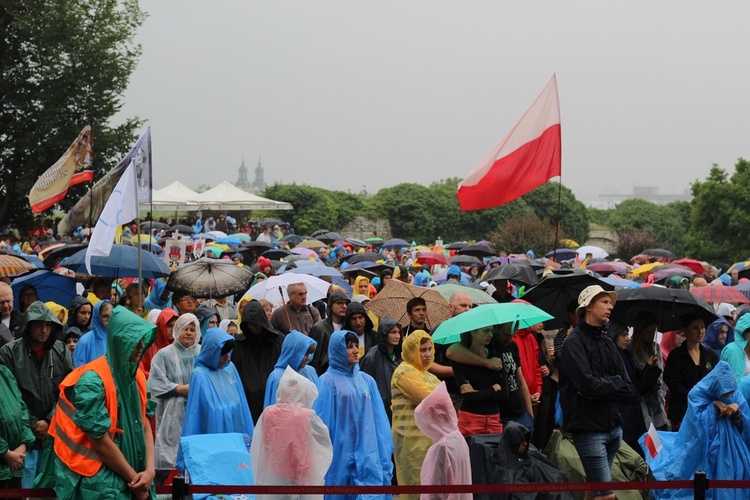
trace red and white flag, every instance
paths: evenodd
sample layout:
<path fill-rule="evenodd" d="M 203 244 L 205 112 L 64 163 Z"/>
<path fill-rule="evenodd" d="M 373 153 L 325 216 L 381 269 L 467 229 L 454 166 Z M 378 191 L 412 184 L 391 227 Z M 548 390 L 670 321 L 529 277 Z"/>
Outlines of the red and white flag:
<path fill-rule="evenodd" d="M 648 448 L 651 458 L 655 458 L 660 451 L 663 447 L 662 445 L 657 431 L 652 422 L 651 423 L 644 440 L 644 445 Z"/>
<path fill-rule="evenodd" d="M 475 210 L 491 208 L 502 205 L 520 197 L 543 184 L 552 178 L 561 175 L 561 133 L 559 103 L 555 75 L 521 118 L 492 150 L 483 158 L 469 175 L 458 186 L 457 196 L 461 210 Z"/>

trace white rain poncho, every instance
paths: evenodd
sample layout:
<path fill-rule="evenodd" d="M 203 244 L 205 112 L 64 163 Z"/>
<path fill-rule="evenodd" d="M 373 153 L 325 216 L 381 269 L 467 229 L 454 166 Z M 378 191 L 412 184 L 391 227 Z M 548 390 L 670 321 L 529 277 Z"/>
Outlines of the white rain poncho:
<path fill-rule="evenodd" d="M 255 484 L 270 485 L 323 485 L 325 475 L 332 461 L 333 451 L 328 429 L 311 407 L 318 394 L 315 384 L 299 374 L 288 365 L 280 380 L 276 395 L 276 403 L 265 408 L 256 425 L 250 451 Z M 293 496 L 306 499 L 322 498 L 322 495 Z M 257 495 L 257 499 L 272 498 L 269 496 Z M 273 498 L 292 498 L 292 496 L 277 496 Z"/>
<path fill-rule="evenodd" d="M 170 470 L 174 468 L 181 435 L 187 401 L 187 397 L 178 395 L 176 389 L 178 385 L 189 384 L 193 370 L 194 362 L 200 351 L 200 343 L 201 334 L 198 321 L 195 315 L 187 313 L 177 318 L 173 332 L 174 340 L 172 344 L 158 351 L 152 360 L 148 383 L 152 395 L 157 401 L 156 415 L 155 466 L 156 470 Z M 194 324 L 196 331 L 196 338 L 192 346 L 186 348 L 178 341 L 189 324 Z"/>
<path fill-rule="evenodd" d="M 420 476 L 422 485 L 467 485 L 472 484 L 472 476 L 469 449 L 464 437 L 458 430 L 458 423 L 453 404 L 444 382 L 441 382 L 436 389 L 417 406 L 414 412 L 416 424 L 423 434 L 435 442 L 428 450 L 423 463 Z M 421 494 L 422 500 L 472 500 L 472 493 L 454 494 Z"/>

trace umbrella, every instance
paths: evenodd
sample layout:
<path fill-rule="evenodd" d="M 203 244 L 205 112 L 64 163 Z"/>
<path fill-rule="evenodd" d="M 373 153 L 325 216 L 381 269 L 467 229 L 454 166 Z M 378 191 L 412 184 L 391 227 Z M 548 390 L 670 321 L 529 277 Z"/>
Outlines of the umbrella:
<path fill-rule="evenodd" d="M 559 242 L 563 247 L 568 248 L 578 248 L 580 245 L 575 241 L 571 239 L 562 239 Z"/>
<path fill-rule="evenodd" d="M 243 243 L 241 239 L 237 238 L 233 235 L 232 236 L 228 236 L 223 238 L 216 238 L 215 243 L 223 244 L 231 246 L 239 246 Z"/>
<path fill-rule="evenodd" d="M 197 298 L 209 298 L 224 297 L 246 291 L 250 286 L 255 276 L 245 267 L 238 266 L 231 261 L 205 258 L 179 266 L 170 276 L 167 282 L 166 289 L 176 292 L 187 292 Z"/>
<path fill-rule="evenodd" d="M 371 266 L 363 267 L 358 267 L 350 266 L 350 267 L 341 271 L 342 274 L 348 277 L 354 276 L 356 277 L 363 276 L 371 280 L 372 278 L 380 276 L 379 274 L 373 270 L 370 269 Z"/>
<path fill-rule="evenodd" d="M 641 288 L 641 285 L 637 282 L 621 278 L 611 277 L 604 277 L 599 279 L 617 289 L 624 288 Z"/>
<path fill-rule="evenodd" d="M 297 245 L 298 247 L 309 248 L 314 250 L 318 250 L 322 247 L 327 247 L 327 244 L 317 239 L 306 239 Z"/>
<path fill-rule="evenodd" d="M 76 295 L 76 281 L 74 278 L 65 276 L 48 270 L 38 270 L 27 275 L 14 279 L 11 285 L 13 291 L 15 308 L 18 309 L 20 305 L 18 300 L 21 288 L 26 285 L 33 285 L 37 292 L 39 299 L 43 302 L 52 301 L 66 307 Z"/>
<path fill-rule="evenodd" d="M 449 344 L 459 342 L 462 333 L 471 331 L 481 328 L 511 323 L 513 333 L 519 329 L 528 328 L 536 324 L 552 319 L 550 315 L 535 306 L 520 302 L 516 303 L 488 304 L 476 307 L 444 322 L 432 334 L 432 340 L 439 344 Z"/>
<path fill-rule="evenodd" d="M 468 246 L 469 246 L 469 244 L 465 242 L 454 242 L 444 246 L 446 247 L 443 247 L 448 250 L 459 250 Z"/>
<path fill-rule="evenodd" d="M 607 290 L 613 290 L 615 287 L 604 280 L 600 280 L 583 271 L 576 271 L 572 273 L 559 275 L 555 274 L 549 275 L 536 286 L 530 289 L 523 295 L 523 299 L 553 316 L 553 320 L 547 321 L 546 328 L 551 329 L 561 328 L 568 319 L 568 303 L 577 302 L 579 294 L 587 287 L 593 285 L 598 285 Z"/>
<path fill-rule="evenodd" d="M 360 247 L 365 247 L 369 244 L 368 243 L 360 239 L 354 238 L 346 238 L 346 240 L 345 241 L 355 246 Z"/>
<path fill-rule="evenodd" d="M 11 255 L 0 255 L 0 277 L 10 277 L 17 276 L 31 270 L 37 269 L 34 265 L 19 257 Z"/>
<path fill-rule="evenodd" d="M 677 255 L 672 252 L 665 249 L 657 248 L 655 249 L 647 249 L 642 251 L 641 254 L 652 257 L 665 258 L 672 260 L 677 259 Z"/>
<path fill-rule="evenodd" d="M 221 238 L 225 238 L 229 235 L 221 231 L 216 230 L 214 231 L 210 231 L 204 234 L 204 238 L 206 239 L 210 239 L 217 240 Z"/>
<path fill-rule="evenodd" d="M 40 269 L 44 268 L 43 262 L 37 255 L 33 254 L 22 254 L 18 256 L 25 260 L 29 263 L 33 265 L 35 268 Z"/>
<path fill-rule="evenodd" d="M 416 264 L 437 265 L 449 265 L 449 261 L 444 254 L 436 252 L 421 252 L 416 260 Z"/>
<path fill-rule="evenodd" d="M 609 274 L 619 272 L 620 268 L 610 263 L 606 262 L 598 262 L 593 264 L 586 266 L 586 269 L 600 274 Z"/>
<path fill-rule="evenodd" d="M 338 270 L 332 267 L 326 265 L 320 262 L 299 261 L 295 263 L 295 268 L 285 270 L 287 273 L 306 274 L 320 278 L 321 277 L 343 277 L 342 273 Z"/>
<path fill-rule="evenodd" d="M 750 298 L 750 281 L 746 281 L 748 282 L 741 283 L 733 287 L 735 288 L 735 289 L 739 291 L 745 296 L 749 298 Z"/>
<path fill-rule="evenodd" d="M 369 237 L 371 238 L 366 238 L 364 241 L 369 244 L 377 246 L 379 246 L 385 241 L 381 238 L 377 237 Z"/>
<path fill-rule="evenodd" d="M 284 242 L 286 242 L 292 244 L 297 245 L 303 241 L 303 238 L 300 236 L 295 234 L 291 234 L 286 236 L 279 241 Z"/>
<path fill-rule="evenodd" d="M 87 244 L 62 244 L 62 245 L 44 254 L 43 261 L 45 268 L 52 270 L 59 265 L 59 261 L 64 258 L 74 254 L 81 250 L 86 248 Z"/>
<path fill-rule="evenodd" d="M 309 262 L 311 258 L 311 257 L 307 255 L 303 255 L 296 253 L 291 253 L 291 254 L 283 257 L 282 260 L 286 263 L 305 261 Z M 319 259 L 315 259 L 318 260 L 319 262 Z"/>
<path fill-rule="evenodd" d="M 247 234 L 241 232 L 237 233 L 233 233 L 227 236 L 230 238 L 238 239 L 243 243 L 248 243 L 252 241 L 250 236 Z"/>
<path fill-rule="evenodd" d="M 271 226 L 284 224 L 284 222 L 278 219 L 272 218 L 267 218 L 260 221 L 259 224 L 260 227 L 263 227 L 267 225 L 271 225 Z"/>
<path fill-rule="evenodd" d="M 364 252 L 360 254 L 358 253 L 349 255 L 344 260 L 350 264 L 355 264 L 361 262 L 375 262 L 386 259 L 383 255 L 375 252 Z"/>
<path fill-rule="evenodd" d="M 702 299 L 685 290 L 664 288 L 660 286 L 652 286 L 648 287 L 623 289 L 617 291 L 617 299 L 610 318 L 628 325 L 633 325 L 639 312 L 645 310 L 655 313 L 659 331 L 679 330 L 683 328 L 680 318 L 689 313 L 698 314 L 704 321 L 707 326 L 718 318 L 712 307 Z"/>
<path fill-rule="evenodd" d="M 42 260 L 46 257 L 48 253 L 59 248 L 66 246 L 66 243 L 58 242 L 54 243 L 52 243 L 46 246 L 42 249 L 37 254 Z"/>
<path fill-rule="evenodd" d="M 645 264 L 633 269 L 633 275 L 640 277 L 645 277 L 648 273 L 648 272 L 652 271 L 657 267 L 665 265 L 661 262 L 655 262 L 651 263 Z"/>
<path fill-rule="evenodd" d="M 597 246 L 588 245 L 588 246 L 579 247 L 576 251 L 577 255 L 581 260 L 585 259 L 587 253 L 591 253 L 593 258 L 605 258 L 610 255 L 603 249 Z"/>
<path fill-rule="evenodd" d="M 427 307 L 427 325 L 431 330 L 444 321 L 450 318 L 451 314 L 448 303 L 437 290 L 406 284 L 398 280 L 393 279 L 388 281 L 379 293 L 369 302 L 365 306 L 368 311 L 372 311 L 380 317 L 391 317 L 400 322 L 402 326 L 406 326 L 410 321 L 406 311 L 406 302 L 415 297 L 421 297 L 425 300 Z"/>
<path fill-rule="evenodd" d="M 150 243 L 144 242 L 140 244 L 141 248 L 157 255 L 161 254 L 163 252 L 163 248 L 159 245 L 155 243 Z"/>
<path fill-rule="evenodd" d="M 653 272 L 655 281 L 659 281 L 672 276 L 681 276 L 690 278 L 696 274 L 693 270 L 682 265 L 668 264 L 656 267 Z"/>
<path fill-rule="evenodd" d="M 303 283 L 307 286 L 307 304 L 311 304 L 318 300 L 325 299 L 329 288 L 331 284 L 319 278 L 305 274 L 289 273 L 273 276 L 251 287 L 242 298 L 250 297 L 257 300 L 264 299 L 270 302 L 276 307 L 282 306 L 282 292 L 284 302 L 288 301 L 287 289 L 290 284 Z"/>
<path fill-rule="evenodd" d="M 497 252 L 488 245 L 479 244 L 475 244 L 466 246 L 457 251 L 459 255 L 470 255 L 481 258 L 482 257 L 496 256 Z"/>
<path fill-rule="evenodd" d="M 686 267 L 692 270 L 696 274 L 703 274 L 704 270 L 701 262 L 694 259 L 684 258 L 682 259 L 674 260 L 671 264 L 681 265 Z"/>
<path fill-rule="evenodd" d="M 277 260 L 285 257 L 292 254 L 290 251 L 282 249 L 273 249 L 262 252 L 262 256 L 267 258 L 270 260 Z"/>
<path fill-rule="evenodd" d="M 179 224 L 177 225 L 171 226 L 169 229 L 170 232 L 178 232 L 184 234 L 193 234 L 194 232 L 193 228 L 189 226 L 183 224 Z"/>
<path fill-rule="evenodd" d="M 731 303 L 750 303 L 750 300 L 741 292 L 732 286 L 714 285 L 708 285 L 710 286 L 694 287 L 690 287 L 690 292 L 694 295 L 701 298 L 707 302 L 714 303 L 720 303 L 724 302 Z"/>
<path fill-rule="evenodd" d="M 296 247 L 291 250 L 291 253 L 296 254 L 303 256 L 310 257 L 317 259 L 319 258 L 317 253 L 313 250 L 307 248 L 301 247 Z"/>
<path fill-rule="evenodd" d="M 330 232 L 329 230 L 325 229 L 321 229 L 314 231 L 310 236 L 310 238 L 316 238 L 319 236 Z"/>
<path fill-rule="evenodd" d="M 141 229 L 159 229 L 157 230 L 165 229 L 169 229 L 170 225 L 162 222 L 154 221 L 145 221 L 140 224 Z"/>
<path fill-rule="evenodd" d="M 261 253 L 266 250 L 274 248 L 274 246 L 270 243 L 259 241 L 252 241 L 243 244 L 243 248 L 244 247 L 248 249 L 255 250 Z"/>
<path fill-rule="evenodd" d="M 572 260 L 576 258 L 577 254 L 576 250 L 568 249 L 559 249 L 548 252 L 544 257 L 550 258 L 554 256 L 555 260 L 559 262 L 564 261 Z"/>
<path fill-rule="evenodd" d="M 449 258 L 450 263 L 464 266 L 468 266 L 476 264 L 482 267 L 483 263 L 481 259 L 470 255 L 457 255 Z"/>
<path fill-rule="evenodd" d="M 471 298 L 474 305 L 478 305 L 496 303 L 495 299 L 485 292 L 484 290 L 456 284 L 445 284 L 437 286 L 435 289 L 448 301 L 452 295 L 457 292 L 463 292 L 468 294 Z"/>
<path fill-rule="evenodd" d="M 485 275 L 484 280 L 489 282 L 494 280 L 505 279 L 531 286 L 535 285 L 540 282 L 537 276 L 533 269 L 529 264 L 525 264 L 520 261 L 514 261 L 492 269 Z"/>
<path fill-rule="evenodd" d="M 328 232 L 317 236 L 317 240 L 318 239 L 325 242 L 331 242 L 339 240 L 343 240 L 343 238 L 339 233 L 335 232 Z"/>
<path fill-rule="evenodd" d="M 447 269 L 444 269 L 432 276 L 432 280 L 439 284 L 445 284 L 447 281 Z M 473 277 L 466 273 L 462 271 L 461 274 L 460 282 L 463 286 L 472 282 Z"/>
<path fill-rule="evenodd" d="M 142 278 L 150 279 L 168 276 L 172 273 L 163 260 L 148 252 L 135 247 L 122 244 L 114 244 L 111 249 L 109 257 L 95 256 L 91 258 L 91 275 L 104 276 L 116 278 L 125 277 L 138 277 L 138 255 L 140 251 L 142 264 Z M 72 270 L 78 274 L 89 274 L 85 265 L 86 250 L 83 249 L 63 260 L 60 265 Z"/>
<path fill-rule="evenodd" d="M 394 238 L 396 239 L 391 239 L 384 242 L 381 246 L 382 248 L 389 249 L 403 248 L 407 248 L 411 246 L 411 244 L 402 239 Z"/>
<path fill-rule="evenodd" d="M 750 260 L 745 260 L 747 261 L 738 262 L 734 263 L 727 271 L 728 274 L 730 274 L 734 271 L 738 271 L 739 272 L 744 271 L 748 269 L 750 269 Z M 704 270 L 700 270 L 702 271 L 701 272 L 697 274 L 702 274 Z"/>

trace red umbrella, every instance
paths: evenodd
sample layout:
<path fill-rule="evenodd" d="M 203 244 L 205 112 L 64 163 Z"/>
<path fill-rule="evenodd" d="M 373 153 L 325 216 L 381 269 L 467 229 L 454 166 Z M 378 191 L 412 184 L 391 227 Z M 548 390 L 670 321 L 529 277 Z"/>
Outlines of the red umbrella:
<path fill-rule="evenodd" d="M 418 257 L 416 263 L 420 264 L 435 265 L 449 265 L 449 262 L 447 258 L 444 254 L 436 252 L 424 251 L 426 252 L 420 252 Z"/>
<path fill-rule="evenodd" d="M 707 302 L 712 303 L 728 302 L 729 303 L 750 303 L 750 300 L 734 287 L 726 286 L 721 286 L 707 285 L 709 286 L 693 287 L 689 291 L 696 296 L 702 298 Z"/>
<path fill-rule="evenodd" d="M 704 270 L 703 266 L 701 262 L 694 259 L 682 258 L 683 259 L 676 260 L 671 263 L 681 265 L 689 268 L 697 274 L 703 274 Z"/>

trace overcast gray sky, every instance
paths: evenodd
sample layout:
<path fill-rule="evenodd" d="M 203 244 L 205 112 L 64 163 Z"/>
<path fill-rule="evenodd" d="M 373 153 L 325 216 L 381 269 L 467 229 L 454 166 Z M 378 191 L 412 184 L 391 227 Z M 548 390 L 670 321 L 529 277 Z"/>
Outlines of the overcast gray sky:
<path fill-rule="evenodd" d="M 141 8 L 150 14 L 137 37 L 144 51 L 127 93 L 123 113 L 145 118 L 152 127 L 155 188 L 161 188 L 176 179 L 193 188 L 226 180 L 234 182 L 243 153 L 251 174 L 260 153 L 268 182 L 301 183 L 356 192 L 366 188 L 370 193 L 403 182 L 428 183 L 449 177 L 465 177 L 520 117 L 554 73 L 558 74 L 563 142 L 563 183 L 584 200 L 596 199 L 598 193 L 628 193 L 636 185 L 656 185 L 663 194 L 682 193 L 694 179 L 704 179 L 713 162 L 731 171 L 738 157 L 750 157 L 750 72 L 747 29 L 750 2 L 448 1 L 351 1 L 141 0 Z"/>

